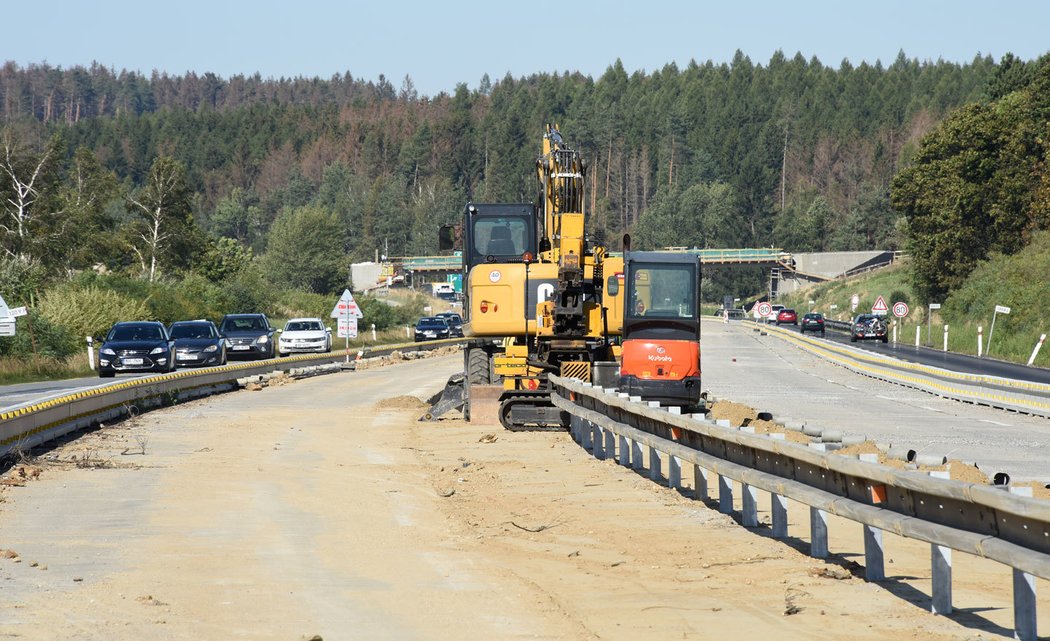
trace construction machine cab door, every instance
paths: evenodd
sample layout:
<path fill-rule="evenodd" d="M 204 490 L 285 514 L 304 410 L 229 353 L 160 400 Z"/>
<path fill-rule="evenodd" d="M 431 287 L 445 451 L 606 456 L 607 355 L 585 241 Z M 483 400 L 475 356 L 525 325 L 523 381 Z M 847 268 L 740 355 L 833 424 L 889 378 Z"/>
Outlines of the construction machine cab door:
<path fill-rule="evenodd" d="M 630 252 L 626 258 L 626 266 L 623 340 L 634 339 L 665 340 L 699 340 L 700 332 L 699 300 L 700 292 L 700 273 L 699 258 L 694 255 L 669 254 L 654 252 Z"/>
<path fill-rule="evenodd" d="M 533 256 L 537 256 L 537 216 L 535 208 L 532 204 L 475 204 L 467 204 L 464 244 L 464 262 L 467 272 L 477 264 L 512 263 L 521 263 L 526 252 Z"/>

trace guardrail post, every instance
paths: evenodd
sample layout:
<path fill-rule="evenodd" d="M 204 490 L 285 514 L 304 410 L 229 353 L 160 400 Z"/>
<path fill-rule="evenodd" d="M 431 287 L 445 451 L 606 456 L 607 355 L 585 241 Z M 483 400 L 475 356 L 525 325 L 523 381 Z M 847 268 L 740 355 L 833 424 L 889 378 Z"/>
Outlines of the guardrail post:
<path fill-rule="evenodd" d="M 581 440 L 579 432 L 580 430 L 580 424 L 581 420 L 578 416 L 570 414 L 570 434 L 575 442 L 580 443 Z"/>
<path fill-rule="evenodd" d="M 811 545 L 810 556 L 816 558 L 826 558 L 828 555 L 828 537 L 827 512 L 814 507 L 810 507 L 810 519 Z"/>
<path fill-rule="evenodd" d="M 1035 641 L 1037 637 L 1037 620 L 1035 576 L 1013 568 L 1014 631 L 1014 638 L 1023 641 Z"/>
<path fill-rule="evenodd" d="M 782 495 L 771 493 L 772 534 L 774 538 L 786 538 L 788 535 L 788 517 L 787 498 Z"/>
<path fill-rule="evenodd" d="M 733 511 L 733 498 L 732 481 L 723 475 L 718 474 L 719 500 L 719 512 L 730 515 Z"/>
<path fill-rule="evenodd" d="M 882 530 L 870 525 L 863 525 L 864 531 L 865 569 L 865 578 L 869 581 L 880 581 L 885 579 L 884 564 L 884 556 Z"/>
<path fill-rule="evenodd" d="M 758 490 L 746 483 L 741 482 L 742 510 L 742 515 L 741 522 L 744 527 L 757 527 L 758 523 L 757 508 L 757 494 Z"/>
<path fill-rule="evenodd" d="M 651 480 L 658 483 L 662 478 L 662 466 L 658 450 L 653 446 L 649 446 L 649 475 Z"/>
<path fill-rule="evenodd" d="M 920 345 L 921 325 L 917 325 L 916 330 L 915 347 L 919 347 Z"/>
<path fill-rule="evenodd" d="M 644 464 L 642 450 L 642 445 L 638 440 L 633 440 L 631 446 L 631 459 L 632 469 L 637 471 L 644 469 Z"/>
<path fill-rule="evenodd" d="M 604 460 L 606 456 L 604 449 L 604 430 L 598 425 L 592 422 L 591 425 L 592 455 L 598 460 Z"/>
<path fill-rule="evenodd" d="M 631 441 L 625 436 L 619 435 L 618 461 L 621 466 L 630 467 L 630 459 Z"/>
<path fill-rule="evenodd" d="M 947 615 L 952 613 L 952 571 L 951 562 L 952 552 L 951 548 L 931 543 L 932 604 L 931 611 L 935 614 Z"/>
<path fill-rule="evenodd" d="M 592 434 L 589 421 L 584 421 L 581 419 L 580 429 L 581 440 L 580 445 L 586 450 L 591 450 L 593 446 L 591 438 Z"/>
<path fill-rule="evenodd" d="M 699 500 L 707 500 L 709 496 L 708 481 L 708 471 L 695 464 L 693 467 L 694 479 L 694 497 Z"/>
<path fill-rule="evenodd" d="M 678 490 L 682 488 L 681 463 L 679 459 L 672 455 L 668 455 L 668 484 L 670 488 Z"/>
<path fill-rule="evenodd" d="M 604 436 L 604 450 L 605 458 L 610 459 L 615 458 L 616 452 L 616 435 L 612 430 L 606 429 L 603 430 Z"/>

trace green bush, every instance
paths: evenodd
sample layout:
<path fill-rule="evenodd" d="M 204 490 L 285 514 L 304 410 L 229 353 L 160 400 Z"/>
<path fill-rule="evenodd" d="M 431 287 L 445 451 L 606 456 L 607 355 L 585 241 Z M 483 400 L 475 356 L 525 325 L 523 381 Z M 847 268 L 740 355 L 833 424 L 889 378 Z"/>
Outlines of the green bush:
<path fill-rule="evenodd" d="M 69 332 L 78 341 L 89 335 L 100 339 L 115 322 L 122 321 L 151 319 L 150 311 L 145 301 L 111 289 L 105 289 L 94 285 L 84 286 L 72 281 L 67 281 L 49 289 L 40 297 L 37 310 L 46 321 Z"/>
<path fill-rule="evenodd" d="M 32 355 L 54 359 L 63 359 L 79 351 L 84 345 L 84 338 L 87 334 L 77 335 L 69 328 L 52 322 L 35 309 L 31 309 L 26 316 L 18 318 L 16 322 L 17 331 L 15 336 L 0 339 L 0 355 L 15 357 L 27 357 Z"/>

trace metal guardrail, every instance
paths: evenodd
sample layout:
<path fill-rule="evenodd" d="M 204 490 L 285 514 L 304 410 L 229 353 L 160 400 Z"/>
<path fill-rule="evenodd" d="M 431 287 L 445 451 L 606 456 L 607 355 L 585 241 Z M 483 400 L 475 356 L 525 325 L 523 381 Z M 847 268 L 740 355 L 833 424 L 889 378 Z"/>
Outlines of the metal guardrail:
<path fill-rule="evenodd" d="M 946 398 L 1046 417 L 1050 417 L 1050 385 L 979 374 L 964 373 L 922 364 L 909 362 L 821 340 L 765 324 L 764 329 L 794 344 L 802 349 L 860 374 L 917 389 Z"/>
<path fill-rule="evenodd" d="M 17 450 L 23 451 L 81 429 L 118 417 L 182 400 L 237 388 L 239 379 L 298 368 L 341 362 L 346 358 L 343 351 L 321 354 L 300 355 L 259 361 L 231 363 L 227 365 L 199 370 L 180 370 L 171 373 L 103 384 L 97 387 L 34 403 L 30 403 L 0 412 L 0 456 L 5 456 Z M 388 345 L 360 350 L 367 357 L 387 355 L 395 351 L 425 351 L 448 345 L 457 345 L 466 339 L 445 340 Z"/>
<path fill-rule="evenodd" d="M 554 405 L 570 414 L 573 438 L 600 459 L 615 458 L 622 465 L 648 472 L 652 480 L 663 481 L 663 460 L 667 460 L 667 484 L 682 491 L 682 463 L 693 464 L 695 498 L 707 500 L 710 484 L 717 483 L 719 508 L 723 513 L 733 513 L 733 480 L 740 484 L 742 501 L 741 524 L 756 527 L 758 490 L 770 493 L 773 537 L 788 537 L 788 498 L 810 507 L 811 557 L 828 557 L 828 513 L 863 524 L 866 579 L 885 579 L 882 533 L 886 531 L 930 543 L 933 612 L 951 613 L 951 549 L 994 560 L 1013 568 L 1015 636 L 1022 640 L 1036 639 L 1035 577 L 1050 578 L 1050 502 L 1015 495 L 996 487 L 942 479 L 821 451 L 767 435 L 751 434 L 707 420 L 703 415 L 681 415 L 652 403 L 571 379 L 551 377 L 555 386 Z"/>

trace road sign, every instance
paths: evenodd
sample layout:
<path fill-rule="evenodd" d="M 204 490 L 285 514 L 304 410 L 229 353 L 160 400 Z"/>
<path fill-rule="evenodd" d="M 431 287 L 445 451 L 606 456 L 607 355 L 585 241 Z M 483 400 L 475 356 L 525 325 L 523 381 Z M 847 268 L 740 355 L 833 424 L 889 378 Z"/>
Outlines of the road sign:
<path fill-rule="evenodd" d="M 10 317 L 19 317 L 27 315 L 27 308 L 23 306 L 22 307 L 10 308 L 8 311 Z"/>
<path fill-rule="evenodd" d="M 942 304 L 938 303 L 930 303 L 929 305 L 929 309 L 932 310 L 940 309 Z"/>
<path fill-rule="evenodd" d="M 333 309 L 330 315 L 331 318 L 363 318 L 363 315 L 349 289 L 345 289 L 342 295 Z"/>
<path fill-rule="evenodd" d="M 893 313 L 897 318 L 902 318 L 908 315 L 909 311 L 909 306 L 904 302 L 900 301 L 894 303 L 893 308 Z"/>
<path fill-rule="evenodd" d="M 1011 314 L 1011 308 L 1006 306 L 996 305 L 995 308 L 995 313 Z"/>
<path fill-rule="evenodd" d="M 12 316 L 7 305 L 2 296 L 0 296 L 0 319 L 4 319 L 9 318 Z"/>
<path fill-rule="evenodd" d="M 337 336 L 345 338 L 357 338 L 358 334 L 358 324 L 356 318 L 342 318 L 338 320 L 338 327 Z"/>
<path fill-rule="evenodd" d="M 772 312 L 772 307 L 770 303 L 766 302 L 760 302 L 758 305 L 758 312 L 761 317 L 768 317 Z"/>
<path fill-rule="evenodd" d="M 855 294 L 851 297 L 851 305 L 852 311 L 856 310 L 859 304 L 859 295 Z"/>
<path fill-rule="evenodd" d="M 880 294 L 877 299 L 871 310 L 873 314 L 884 314 L 888 312 L 888 307 L 886 302 L 884 298 Z"/>
<path fill-rule="evenodd" d="M 16 336 L 16 326 L 14 321 L 0 320 L 0 336 Z"/>

